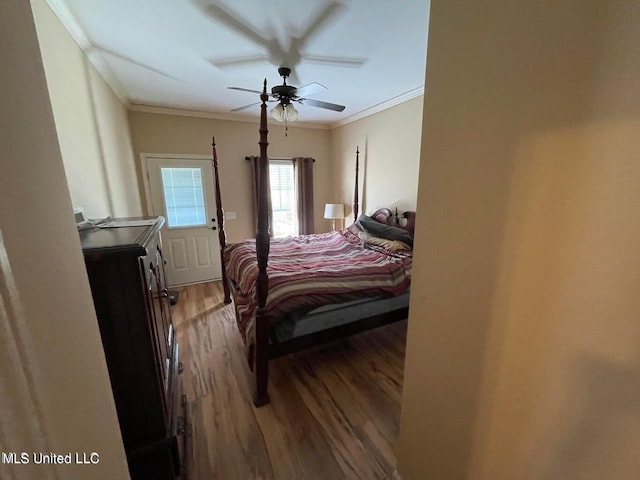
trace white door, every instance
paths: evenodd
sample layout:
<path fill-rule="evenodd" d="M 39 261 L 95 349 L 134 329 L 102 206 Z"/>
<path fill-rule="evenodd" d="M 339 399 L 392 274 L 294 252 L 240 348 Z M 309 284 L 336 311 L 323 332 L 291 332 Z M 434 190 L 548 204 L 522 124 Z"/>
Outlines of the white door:
<path fill-rule="evenodd" d="M 172 286 L 221 279 L 220 253 L 217 226 L 212 161 L 205 159 L 145 156 L 146 163 L 149 197 L 153 214 L 165 216 L 166 221 L 162 233 L 167 283 Z"/>

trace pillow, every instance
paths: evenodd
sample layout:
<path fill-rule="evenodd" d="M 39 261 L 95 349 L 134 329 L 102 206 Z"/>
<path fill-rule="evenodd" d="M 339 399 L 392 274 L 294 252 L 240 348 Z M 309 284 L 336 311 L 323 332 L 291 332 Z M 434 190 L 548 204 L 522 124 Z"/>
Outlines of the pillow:
<path fill-rule="evenodd" d="M 345 230 L 347 230 L 355 235 L 357 235 L 363 231 L 356 223 L 352 224 Z"/>
<path fill-rule="evenodd" d="M 356 225 L 366 232 L 374 236 L 390 240 L 398 240 L 412 246 L 413 244 L 413 238 L 410 233 L 400 228 L 380 223 L 364 214 L 357 219 Z"/>
<path fill-rule="evenodd" d="M 412 250 L 412 247 L 404 242 L 397 240 L 389 240 L 384 238 L 376 237 L 366 232 L 359 232 L 359 238 L 364 242 L 373 245 L 379 246 L 393 252 L 405 250 Z"/>

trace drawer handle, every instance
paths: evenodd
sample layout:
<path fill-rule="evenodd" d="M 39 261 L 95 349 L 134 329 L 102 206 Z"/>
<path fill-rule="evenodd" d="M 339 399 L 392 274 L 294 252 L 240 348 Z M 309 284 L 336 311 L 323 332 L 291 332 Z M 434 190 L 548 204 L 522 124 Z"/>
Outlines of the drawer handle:
<path fill-rule="evenodd" d="M 181 400 L 180 402 L 182 406 L 185 406 L 187 402 L 187 398 L 186 394 L 182 394 L 181 396 Z"/>
<path fill-rule="evenodd" d="M 184 370 L 184 367 L 182 362 L 178 362 L 178 374 L 182 374 Z"/>

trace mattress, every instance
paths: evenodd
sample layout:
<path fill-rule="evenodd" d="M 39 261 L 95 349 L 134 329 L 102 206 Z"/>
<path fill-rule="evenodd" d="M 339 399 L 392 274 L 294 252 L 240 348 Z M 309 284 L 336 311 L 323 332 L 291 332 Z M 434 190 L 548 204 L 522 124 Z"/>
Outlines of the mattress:
<path fill-rule="evenodd" d="M 360 299 L 342 303 L 321 306 L 306 312 L 294 312 L 272 328 L 272 339 L 278 342 L 282 342 L 294 338 L 354 322 L 358 320 L 389 312 L 409 306 L 409 289 L 397 296 L 371 299 L 372 298 Z"/>

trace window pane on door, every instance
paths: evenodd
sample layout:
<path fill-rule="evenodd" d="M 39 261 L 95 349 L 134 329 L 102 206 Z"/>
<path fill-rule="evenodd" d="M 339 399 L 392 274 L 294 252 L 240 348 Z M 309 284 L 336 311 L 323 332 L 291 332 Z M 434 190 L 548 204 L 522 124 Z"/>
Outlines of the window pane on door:
<path fill-rule="evenodd" d="M 296 205 L 297 206 L 294 177 L 294 168 L 292 160 L 270 160 L 269 164 L 270 188 L 273 216 L 273 224 L 272 228 L 274 237 L 281 237 L 298 234 L 298 223 Z"/>
<path fill-rule="evenodd" d="M 202 172 L 200 168 L 187 168 L 183 167 L 175 168 L 162 167 L 161 172 L 168 227 L 179 227 L 202 226 L 207 224 L 202 177 Z"/>

